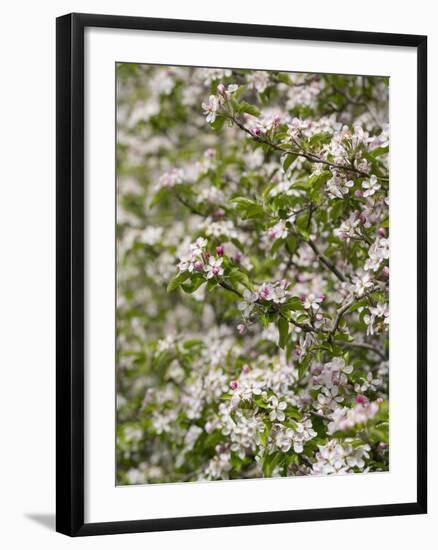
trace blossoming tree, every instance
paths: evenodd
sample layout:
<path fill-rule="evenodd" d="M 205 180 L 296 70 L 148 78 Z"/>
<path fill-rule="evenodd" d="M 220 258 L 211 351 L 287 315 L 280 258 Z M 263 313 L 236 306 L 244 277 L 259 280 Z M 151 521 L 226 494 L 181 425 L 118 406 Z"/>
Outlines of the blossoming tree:
<path fill-rule="evenodd" d="M 388 470 L 388 295 L 389 273 L 388 83 L 386 78 L 119 64 L 117 70 L 118 93 L 117 184 L 117 479 L 122 484 L 368 472 Z"/>

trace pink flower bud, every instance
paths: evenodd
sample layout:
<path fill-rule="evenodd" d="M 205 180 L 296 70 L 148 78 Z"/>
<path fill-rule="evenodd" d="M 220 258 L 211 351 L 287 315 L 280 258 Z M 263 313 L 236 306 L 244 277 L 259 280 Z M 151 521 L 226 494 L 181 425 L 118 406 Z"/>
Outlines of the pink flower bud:
<path fill-rule="evenodd" d="M 217 90 L 222 96 L 225 92 L 225 87 L 223 83 L 221 83 L 217 86 Z"/>
<path fill-rule="evenodd" d="M 357 219 L 362 223 L 364 224 L 366 222 L 366 218 L 364 214 L 362 212 L 358 211 L 355 212 L 356 219 Z"/>
<path fill-rule="evenodd" d="M 216 252 L 218 256 L 223 256 L 224 252 L 224 247 L 221 245 L 216 247 Z"/>
<path fill-rule="evenodd" d="M 321 295 L 320 298 L 321 302 L 324 302 L 326 300 L 326 296 L 325 295 Z"/>
<path fill-rule="evenodd" d="M 389 267 L 387 266 L 385 266 L 382 271 L 385 276 L 389 276 Z"/>
<path fill-rule="evenodd" d="M 243 335 L 246 331 L 246 326 L 243 324 L 239 324 L 237 327 L 237 329 L 239 333 L 239 334 Z"/>
<path fill-rule="evenodd" d="M 381 226 L 378 230 L 378 235 L 382 237 L 385 237 L 386 233 L 385 229 L 382 227 Z"/>
<path fill-rule="evenodd" d="M 265 299 L 266 298 L 269 296 L 269 289 L 265 287 L 260 290 L 260 296 Z"/>
<path fill-rule="evenodd" d="M 239 253 L 238 253 L 233 256 L 233 260 L 236 264 L 240 264 L 242 257 L 243 256 Z"/>
<path fill-rule="evenodd" d="M 212 216 L 216 219 L 219 218 L 223 218 L 225 214 L 224 210 L 220 209 L 216 209 L 212 212 Z"/>
<path fill-rule="evenodd" d="M 210 148 L 205 151 L 204 156 L 208 158 L 214 158 L 216 154 L 216 153 L 215 149 L 211 148 Z"/>
<path fill-rule="evenodd" d="M 242 372 L 245 374 L 248 374 L 250 371 L 250 367 L 248 365 L 244 365 L 242 368 Z"/>
<path fill-rule="evenodd" d="M 197 261 L 194 265 L 195 270 L 198 271 L 203 271 L 204 269 L 204 265 L 202 261 Z"/>
<path fill-rule="evenodd" d="M 258 138 L 261 134 L 261 129 L 258 127 L 254 129 L 254 133 Z"/>
<path fill-rule="evenodd" d="M 207 251 L 205 252 L 204 253 L 205 257 L 208 259 L 211 255 L 211 253 Z"/>
<path fill-rule="evenodd" d="M 237 389 L 239 384 L 238 383 L 236 380 L 234 380 L 230 382 L 230 387 L 232 390 L 236 390 Z"/>
<path fill-rule="evenodd" d="M 276 233 L 275 229 L 271 228 L 269 230 L 268 228 L 267 234 L 270 239 L 273 240 L 276 238 Z"/>
<path fill-rule="evenodd" d="M 365 404 L 367 401 L 366 397 L 363 395 L 357 395 L 356 398 L 356 402 L 360 404 Z"/>
<path fill-rule="evenodd" d="M 357 198 L 362 198 L 363 196 L 363 194 L 361 190 L 356 190 L 355 193 L 354 193 Z"/>
<path fill-rule="evenodd" d="M 323 319 L 323 315 L 319 313 L 318 312 L 315 316 L 316 321 L 322 321 Z"/>
<path fill-rule="evenodd" d="M 306 299 L 306 298 L 305 294 L 301 294 L 299 297 L 299 298 L 303 303 Z"/>
<path fill-rule="evenodd" d="M 298 274 L 297 277 L 298 282 L 302 283 L 306 281 L 306 279 L 305 275 L 301 274 Z"/>

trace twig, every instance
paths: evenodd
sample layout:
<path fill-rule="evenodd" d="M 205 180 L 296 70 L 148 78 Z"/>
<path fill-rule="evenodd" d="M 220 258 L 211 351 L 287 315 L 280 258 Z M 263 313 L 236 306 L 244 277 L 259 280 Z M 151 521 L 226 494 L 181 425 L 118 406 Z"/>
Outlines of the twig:
<path fill-rule="evenodd" d="M 178 194 L 176 194 L 176 197 L 178 201 L 192 212 L 192 213 L 202 217 L 205 217 L 205 214 L 198 210 L 194 207 L 187 201 L 184 199 Z"/>
<path fill-rule="evenodd" d="M 343 316 L 347 311 L 356 301 L 358 298 L 359 297 L 353 296 L 346 304 L 339 309 L 331 330 L 330 331 L 330 337 L 334 337 L 333 336 L 338 328 L 340 322 Z M 360 295 L 359 300 L 365 298 L 376 289 L 373 287 L 361 296 Z"/>
<path fill-rule="evenodd" d="M 300 150 L 287 150 L 268 140 L 256 135 L 248 128 L 236 118 L 232 114 L 227 116 L 242 130 L 252 137 L 254 140 L 264 144 L 284 154 L 300 156 L 305 158 L 311 162 L 326 165 L 330 167 L 358 174 L 363 177 L 369 177 L 369 174 L 351 166 L 340 165 L 319 157 L 312 153 L 304 152 Z M 376 176 L 377 178 L 385 181 L 389 181 L 389 179 L 384 177 Z"/>
<path fill-rule="evenodd" d="M 385 362 L 388 358 L 382 351 L 369 344 L 364 343 L 348 342 L 337 340 L 335 340 L 335 344 L 342 345 L 346 347 L 352 347 L 362 349 L 373 352 L 374 353 L 380 357 Z"/>
<path fill-rule="evenodd" d="M 379 124 L 377 118 L 373 112 L 372 112 L 369 104 L 365 101 L 361 101 L 351 97 L 347 93 L 340 89 L 334 86 L 333 88 L 335 92 L 342 96 L 345 100 L 353 105 L 358 106 L 364 107 L 368 112 L 372 118 L 375 124 Z"/>
<path fill-rule="evenodd" d="M 315 329 L 309 325 L 304 324 L 296 321 L 292 318 L 288 319 L 283 315 L 280 313 L 281 316 L 289 322 L 291 323 L 305 332 L 317 332 L 316 329 Z M 322 332 L 324 331 L 319 331 Z"/>
<path fill-rule="evenodd" d="M 243 295 L 236 289 L 224 281 L 220 281 L 219 284 L 221 287 L 233 293 L 242 299 L 243 299 Z"/>
<path fill-rule="evenodd" d="M 323 254 L 319 250 L 315 244 L 312 240 L 306 240 L 305 242 L 309 245 L 321 263 L 333 273 L 341 282 L 345 282 L 346 278 L 330 260 Z"/>
<path fill-rule="evenodd" d="M 333 336 L 337 330 L 340 322 L 344 314 L 354 303 L 356 299 L 355 297 L 348 302 L 340 309 L 339 309 L 332 328 L 330 332 L 330 336 Z"/>
<path fill-rule="evenodd" d="M 326 420 L 330 421 L 331 419 L 325 415 L 314 410 L 310 411 L 310 414 Z"/>

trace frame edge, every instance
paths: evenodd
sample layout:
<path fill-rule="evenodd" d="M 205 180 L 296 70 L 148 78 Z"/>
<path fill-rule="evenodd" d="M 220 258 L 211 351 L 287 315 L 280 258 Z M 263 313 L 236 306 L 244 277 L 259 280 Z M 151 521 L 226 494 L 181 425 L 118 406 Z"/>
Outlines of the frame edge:
<path fill-rule="evenodd" d="M 427 36 L 284 27 L 230 23 L 72 13 L 57 18 L 56 23 L 56 208 L 56 393 L 56 531 L 69 536 L 82 536 L 189 529 L 316 521 L 427 513 L 427 254 L 427 40 Z M 396 504 L 242 514 L 91 523 L 84 524 L 84 257 L 84 148 L 84 30 L 85 26 L 126 28 L 198 33 L 347 42 L 417 47 L 418 133 L 417 165 L 418 259 L 417 267 L 418 285 L 418 308 L 417 327 L 419 344 L 417 354 L 418 383 L 417 394 L 417 502 Z"/>
<path fill-rule="evenodd" d="M 83 228 L 84 212 L 83 189 L 83 52 L 82 26 L 76 24 L 77 17 L 71 14 L 56 18 L 56 132 L 57 136 L 56 159 L 56 383 L 56 531 L 73 537 L 84 524 L 84 382 L 84 353 L 84 293 Z"/>

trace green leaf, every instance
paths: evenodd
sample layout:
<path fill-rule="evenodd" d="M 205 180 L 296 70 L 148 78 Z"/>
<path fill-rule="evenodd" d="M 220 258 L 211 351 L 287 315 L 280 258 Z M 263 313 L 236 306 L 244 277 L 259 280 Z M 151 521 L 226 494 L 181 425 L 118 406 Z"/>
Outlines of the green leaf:
<path fill-rule="evenodd" d="M 284 349 L 287 343 L 288 339 L 288 334 L 289 324 L 287 320 L 281 317 L 278 321 L 279 339 L 279 347 L 283 349 Z"/>
<path fill-rule="evenodd" d="M 297 247 L 297 240 L 295 236 L 293 235 L 289 235 L 287 239 L 287 249 L 289 253 L 289 254 L 293 254 L 296 251 Z"/>
<path fill-rule="evenodd" d="M 301 380 L 301 379 L 305 374 L 312 358 L 312 354 L 310 353 L 309 352 L 299 365 L 298 370 L 299 379 Z"/>
<path fill-rule="evenodd" d="M 205 281 L 203 277 L 202 276 L 198 276 L 190 281 L 189 283 L 180 285 L 181 286 L 185 293 L 191 294 L 197 290 Z"/>
<path fill-rule="evenodd" d="M 152 208 L 157 204 L 165 197 L 168 195 L 168 192 L 166 188 L 162 188 L 164 189 L 160 189 L 152 198 L 149 204 L 149 208 Z"/>
<path fill-rule="evenodd" d="M 276 466 L 284 459 L 284 455 L 280 452 L 277 452 L 269 455 L 266 455 L 264 459 L 262 468 L 265 479 L 266 478 L 272 477 L 272 473 Z"/>
<path fill-rule="evenodd" d="M 225 118 L 220 116 L 219 116 L 213 121 L 215 122 L 210 123 L 210 126 L 215 130 L 221 130 L 223 127 L 225 122 Z"/>
<path fill-rule="evenodd" d="M 291 82 L 288 74 L 284 73 L 278 73 L 275 75 L 277 79 L 278 80 L 290 86 Z"/>
<path fill-rule="evenodd" d="M 301 421 L 301 415 L 296 407 L 288 407 L 287 410 L 287 417 L 291 418 L 298 421 Z M 297 425 L 293 426 L 295 428 L 296 426 Z"/>
<path fill-rule="evenodd" d="M 285 239 L 280 238 L 275 240 L 272 246 L 271 252 L 272 256 L 274 256 L 285 242 Z"/>
<path fill-rule="evenodd" d="M 265 420 L 264 424 L 265 426 L 264 430 L 261 432 L 260 433 L 260 440 L 262 444 L 263 448 L 266 448 L 267 443 L 270 431 L 270 426 L 269 421 Z"/>
<path fill-rule="evenodd" d="M 298 228 L 298 230 L 300 234 L 305 240 L 309 240 L 310 236 L 310 231 L 304 228 Z"/>
<path fill-rule="evenodd" d="M 258 108 L 255 106 L 248 103 L 244 101 L 243 101 L 239 103 L 239 112 L 244 113 L 242 112 L 247 113 L 253 116 L 258 117 L 260 116 L 260 112 Z"/>
<path fill-rule="evenodd" d="M 302 311 L 304 308 L 302 300 L 298 297 L 294 296 L 294 297 L 289 298 L 284 305 L 288 310 L 297 311 Z M 303 321 L 307 320 L 307 315 L 305 315 Z"/>
<path fill-rule="evenodd" d="M 323 132 L 318 134 L 314 134 L 308 141 L 309 144 L 312 148 L 316 146 L 320 146 L 324 144 L 329 143 L 332 137 L 330 133 L 326 132 Z"/>
<path fill-rule="evenodd" d="M 181 273 L 176 276 L 168 283 L 167 288 L 167 292 L 171 292 L 178 288 L 180 285 L 190 277 L 190 273 L 186 271 Z"/>
<path fill-rule="evenodd" d="M 217 286 L 218 284 L 216 280 L 212 278 L 213 279 L 209 279 L 207 283 L 207 290 L 210 292 L 214 290 Z"/>
<path fill-rule="evenodd" d="M 351 305 L 348 310 L 350 313 L 355 311 L 367 305 L 367 300 L 365 299 L 361 299 L 363 300 L 359 300 Z"/>
<path fill-rule="evenodd" d="M 302 323 L 308 320 L 308 314 L 300 314 L 302 315 L 298 315 L 296 319 L 297 322 Z M 304 307 L 301 308 L 304 309 Z"/>
<path fill-rule="evenodd" d="M 267 328 L 269 325 L 269 319 L 266 315 L 262 314 L 259 319 L 260 322 L 264 328 Z"/>
<path fill-rule="evenodd" d="M 328 181 L 331 176 L 331 173 L 326 171 L 318 175 L 314 175 L 309 179 L 308 184 L 310 188 L 310 197 L 312 201 L 318 201 L 319 193 L 324 184 Z"/>
<path fill-rule="evenodd" d="M 248 289 L 253 291 L 253 285 L 248 276 L 243 272 L 237 268 L 233 268 L 229 274 L 228 276 L 231 282 L 234 283 L 240 283 Z"/>
<path fill-rule="evenodd" d="M 199 339 L 191 339 L 183 342 L 183 347 L 186 349 L 190 349 L 204 344 L 203 340 Z"/>
<path fill-rule="evenodd" d="M 287 172 L 288 169 L 297 156 L 293 154 L 287 154 L 285 157 L 283 164 L 283 168 L 284 172 Z"/>
<path fill-rule="evenodd" d="M 236 197 L 230 201 L 234 204 L 237 211 L 241 215 L 243 219 L 247 219 L 255 217 L 264 217 L 264 210 L 262 206 L 253 200 L 243 197 Z"/>
<path fill-rule="evenodd" d="M 239 98 L 246 89 L 247 86 L 245 85 L 240 85 L 237 90 L 233 93 L 233 98 L 236 100 L 240 99 Z"/>
<path fill-rule="evenodd" d="M 373 427 L 369 429 L 369 437 L 372 442 L 375 443 L 383 442 L 389 444 L 388 425 L 387 423 L 381 423 L 377 429 L 377 427 Z"/>
<path fill-rule="evenodd" d="M 389 146 L 384 146 L 386 147 L 378 147 L 375 149 L 370 153 L 372 157 L 377 158 L 377 157 L 388 153 L 389 151 Z"/>

